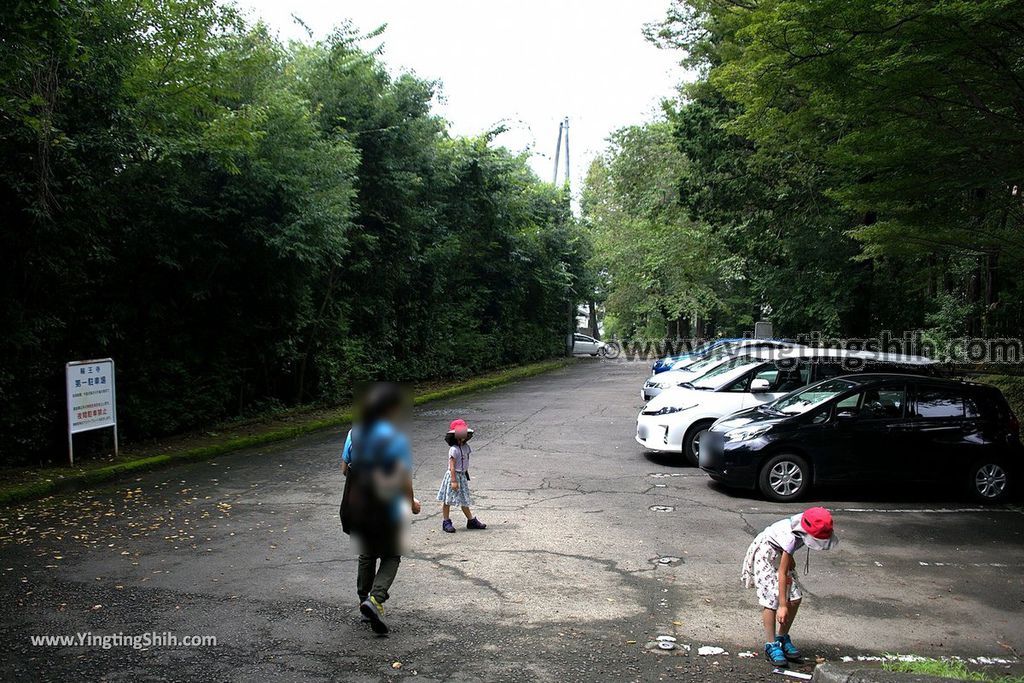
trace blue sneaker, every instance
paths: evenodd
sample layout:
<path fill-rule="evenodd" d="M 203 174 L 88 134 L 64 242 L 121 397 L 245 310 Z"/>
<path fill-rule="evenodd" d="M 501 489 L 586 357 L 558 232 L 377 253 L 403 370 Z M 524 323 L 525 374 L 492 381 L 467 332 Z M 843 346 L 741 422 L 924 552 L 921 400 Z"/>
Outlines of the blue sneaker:
<path fill-rule="evenodd" d="M 765 643 L 764 649 L 766 658 L 773 665 L 777 667 L 787 667 L 788 663 L 787 659 L 779 642 L 776 639 L 776 641 Z"/>
<path fill-rule="evenodd" d="M 786 659 L 793 662 L 798 662 L 802 661 L 801 653 L 798 649 L 792 642 L 790 637 L 787 633 L 786 635 L 779 635 L 776 637 L 776 641 L 781 648 Z"/>
<path fill-rule="evenodd" d="M 383 605 L 375 598 L 372 596 L 360 605 L 360 610 L 363 616 L 368 619 L 372 630 L 379 635 L 383 635 L 388 633 L 389 629 L 383 619 L 384 613 Z"/>

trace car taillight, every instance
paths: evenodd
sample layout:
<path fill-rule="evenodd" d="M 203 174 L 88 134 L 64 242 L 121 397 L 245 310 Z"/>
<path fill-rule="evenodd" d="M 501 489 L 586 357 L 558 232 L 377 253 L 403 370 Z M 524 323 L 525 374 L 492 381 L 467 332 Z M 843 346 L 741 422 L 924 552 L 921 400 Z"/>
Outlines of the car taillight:
<path fill-rule="evenodd" d="M 1010 431 L 1016 434 L 1019 434 L 1020 428 L 1020 423 L 1018 419 L 1011 409 L 1009 413 L 1008 424 Z"/>

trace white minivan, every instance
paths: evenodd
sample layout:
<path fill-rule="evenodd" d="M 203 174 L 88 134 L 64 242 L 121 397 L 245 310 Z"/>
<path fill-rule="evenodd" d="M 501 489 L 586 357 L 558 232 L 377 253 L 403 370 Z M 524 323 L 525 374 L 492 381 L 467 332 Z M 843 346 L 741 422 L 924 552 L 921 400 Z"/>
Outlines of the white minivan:
<path fill-rule="evenodd" d="M 681 453 L 692 464 L 697 465 L 700 438 L 717 419 L 741 410 L 777 399 L 794 390 L 823 379 L 864 371 L 935 374 L 938 366 L 927 357 L 860 351 L 801 347 L 775 350 L 771 360 L 752 359 L 737 366 L 721 365 L 688 384 L 665 389 L 644 406 L 637 418 L 636 441 L 650 451 Z"/>

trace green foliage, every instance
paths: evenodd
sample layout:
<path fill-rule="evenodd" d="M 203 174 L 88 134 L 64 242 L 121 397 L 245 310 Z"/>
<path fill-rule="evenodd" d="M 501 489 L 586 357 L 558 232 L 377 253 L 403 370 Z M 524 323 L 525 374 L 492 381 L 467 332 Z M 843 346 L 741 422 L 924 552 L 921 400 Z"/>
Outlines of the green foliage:
<path fill-rule="evenodd" d="M 706 313 L 720 332 L 748 328 L 751 317 L 769 309 L 777 331 L 790 335 L 816 330 L 832 334 L 865 336 L 887 330 L 925 329 L 933 338 L 972 335 L 1020 336 L 1024 321 L 1024 68 L 1024 4 L 1010 0 L 863 0 L 672 0 L 665 21 L 647 28 L 647 36 L 664 48 L 681 50 L 682 61 L 699 75 L 666 110 L 682 155 L 657 173 L 661 182 L 678 182 L 680 205 L 687 210 L 688 228 L 676 228 L 682 241 L 693 223 L 723 245 L 728 259 L 711 268 L 727 276 L 739 271 L 743 278 L 724 277 L 712 287 L 714 305 Z M 649 313 L 636 302 L 611 299 L 610 314 L 618 320 Z M 640 277 L 645 270 L 623 261 L 609 276 L 616 284 Z M 657 245 L 672 240 L 659 234 Z M 613 138 L 612 155 L 621 153 Z"/>
<path fill-rule="evenodd" d="M 622 129 L 613 135 L 607 153 L 593 162 L 588 174 L 582 202 L 584 225 L 592 232 L 595 249 L 594 268 L 605 275 L 606 304 L 612 324 L 608 331 L 627 336 L 662 336 L 666 333 L 665 322 L 706 316 L 724 305 L 718 293 L 743 276 L 736 261 L 723 251 L 721 243 L 711 237 L 704 224 L 688 219 L 679 198 L 679 187 L 689 168 L 675 141 L 671 124 L 662 122 Z"/>
<path fill-rule="evenodd" d="M 487 368 L 546 357 L 561 351 L 571 305 L 581 291 L 586 251 L 569 218 L 567 199 L 531 174 L 524 158 L 491 145 L 489 138 L 453 139 L 430 109 L 437 85 L 407 74 L 391 77 L 361 35 L 345 25 L 320 43 L 280 45 L 262 25 L 246 26 L 233 8 L 208 0 L 17 0 L 0 8 L 0 210 L 2 214 L 4 359 L 0 362 L 0 461 L 15 462 L 59 454 L 63 440 L 62 370 L 65 360 L 109 356 L 117 360 L 120 428 L 130 440 L 171 433 L 244 412 L 252 405 L 342 401 L 357 380 L 464 376 Z"/>

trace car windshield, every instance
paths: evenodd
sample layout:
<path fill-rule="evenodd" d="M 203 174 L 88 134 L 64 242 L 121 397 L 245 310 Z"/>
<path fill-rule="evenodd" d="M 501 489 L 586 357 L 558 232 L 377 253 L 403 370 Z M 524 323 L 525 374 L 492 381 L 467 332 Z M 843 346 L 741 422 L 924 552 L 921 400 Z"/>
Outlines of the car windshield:
<path fill-rule="evenodd" d="M 835 396 L 855 386 L 853 383 L 843 380 L 834 379 L 819 383 L 799 392 L 766 405 L 767 409 L 774 413 L 790 415 L 802 414 Z"/>
<path fill-rule="evenodd" d="M 711 370 L 692 383 L 695 389 L 712 390 L 718 387 L 722 382 L 722 376 L 735 370 L 740 367 L 751 366 L 756 362 L 748 357 L 738 357 L 724 363 Z"/>
<path fill-rule="evenodd" d="M 724 354 L 717 354 L 710 357 L 697 361 L 686 367 L 686 371 L 700 372 L 711 368 L 727 356 Z"/>

